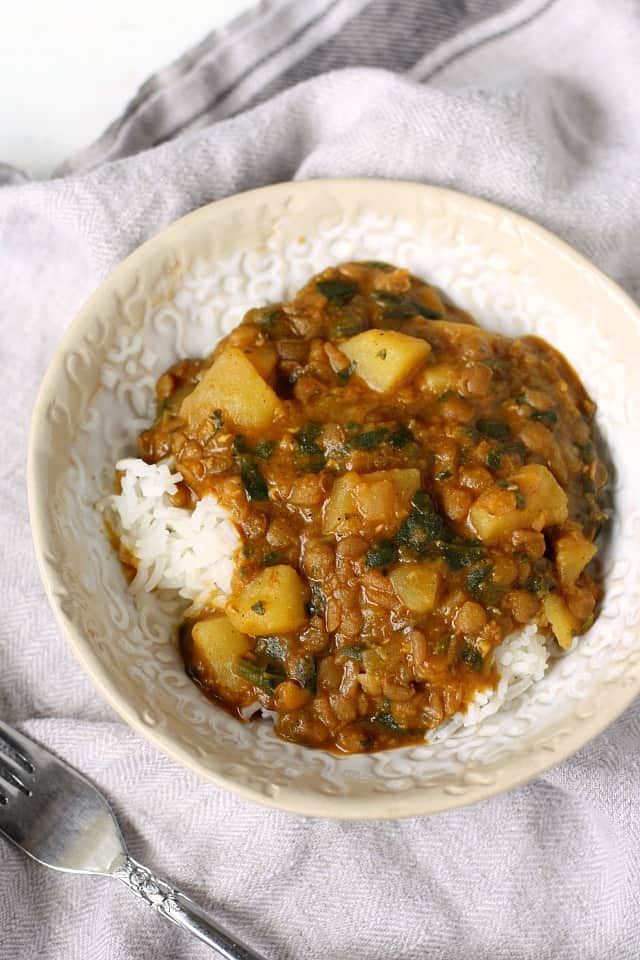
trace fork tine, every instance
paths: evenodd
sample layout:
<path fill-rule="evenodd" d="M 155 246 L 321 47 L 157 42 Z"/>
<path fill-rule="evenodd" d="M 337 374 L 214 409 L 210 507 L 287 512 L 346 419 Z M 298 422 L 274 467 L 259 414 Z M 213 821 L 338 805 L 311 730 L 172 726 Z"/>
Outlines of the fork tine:
<path fill-rule="evenodd" d="M 20 776 L 16 765 L 14 765 L 4 756 L 0 755 L 0 790 L 4 789 L 1 781 L 4 781 L 6 784 L 15 788 L 26 796 L 30 796 L 32 792 L 30 788 L 24 783 Z"/>
<path fill-rule="evenodd" d="M 35 772 L 35 765 L 30 755 L 39 748 L 24 736 L 0 720 L 0 748 L 11 757 L 11 759 L 25 770 L 25 772 L 32 774 Z"/>

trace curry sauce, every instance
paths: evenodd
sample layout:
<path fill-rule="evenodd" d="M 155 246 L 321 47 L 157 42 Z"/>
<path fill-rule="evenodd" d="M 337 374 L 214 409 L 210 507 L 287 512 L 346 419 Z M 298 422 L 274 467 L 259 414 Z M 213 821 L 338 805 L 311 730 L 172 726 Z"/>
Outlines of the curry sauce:
<path fill-rule="evenodd" d="M 433 287 L 392 264 L 344 263 L 314 277 L 291 301 L 253 309 L 205 360 L 181 360 L 159 379 L 157 422 L 140 436 L 141 456 L 151 464 L 170 457 L 184 479 L 173 502 L 184 507 L 211 493 L 226 508 L 241 536 L 231 596 L 221 610 L 219 598 L 181 633 L 186 669 L 207 695 L 241 717 L 256 702 L 274 713 L 276 734 L 290 741 L 349 753 L 381 749 L 424 740 L 425 734 L 468 704 L 477 692 L 498 682 L 492 654 L 507 636 L 529 622 L 564 649 L 594 621 L 601 589 L 593 572 L 594 541 L 604 517 L 598 499 L 607 477 L 594 445 L 594 406 L 568 362 L 552 346 L 535 337 L 508 338 L 480 328 Z"/>

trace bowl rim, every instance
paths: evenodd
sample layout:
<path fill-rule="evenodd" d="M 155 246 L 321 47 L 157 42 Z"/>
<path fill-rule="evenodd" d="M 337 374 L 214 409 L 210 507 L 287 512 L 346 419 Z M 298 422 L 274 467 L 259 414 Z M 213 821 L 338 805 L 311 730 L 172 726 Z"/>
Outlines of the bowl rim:
<path fill-rule="evenodd" d="M 371 203 L 375 208 L 375 190 L 417 191 L 444 201 L 460 201 L 488 214 L 502 213 L 519 226 L 527 229 L 585 272 L 597 278 L 601 285 L 635 316 L 640 326 L 640 309 L 629 295 L 588 259 L 550 231 L 509 208 L 457 190 L 418 182 L 375 178 L 324 178 L 315 180 L 286 181 L 244 191 L 201 206 L 153 234 L 110 271 L 73 317 L 51 356 L 32 408 L 27 455 L 27 491 L 31 531 L 40 577 L 57 622 L 75 658 L 108 703 L 127 724 L 178 764 L 248 801 L 297 815 L 348 820 L 394 819 L 438 813 L 476 803 L 523 784 L 567 758 L 609 726 L 640 692 L 640 674 L 616 691 L 616 697 L 609 698 L 605 708 L 575 728 L 553 749 L 529 762 L 525 753 L 511 759 L 507 772 L 488 784 L 476 783 L 464 793 L 455 795 L 418 788 L 399 794 L 373 792 L 365 797 L 344 797 L 301 790 L 295 784 L 281 787 L 273 797 L 198 763 L 170 733 L 144 723 L 136 711 L 107 676 L 100 659 L 75 625 L 64 613 L 56 597 L 56 589 L 63 586 L 59 570 L 46 562 L 47 534 L 44 508 L 38 492 L 43 482 L 38 478 L 37 456 L 40 440 L 45 432 L 46 411 L 54 395 L 56 383 L 63 370 L 65 355 L 88 327 L 106 298 L 153 250 L 162 239 L 178 245 L 179 236 L 207 217 L 212 207 L 220 210 L 278 199 L 293 192 L 303 195 L 324 189 L 340 192 L 352 190 L 370 191 Z"/>

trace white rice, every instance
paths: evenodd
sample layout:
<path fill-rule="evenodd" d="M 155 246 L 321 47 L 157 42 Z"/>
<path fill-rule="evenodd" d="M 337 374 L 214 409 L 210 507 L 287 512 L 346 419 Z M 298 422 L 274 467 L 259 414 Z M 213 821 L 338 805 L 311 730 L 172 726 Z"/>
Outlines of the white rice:
<path fill-rule="evenodd" d="M 222 606 L 231 588 L 234 552 L 240 545 L 240 538 L 227 513 L 211 495 L 199 500 L 194 510 L 173 506 L 169 500 L 182 478 L 180 473 L 172 472 L 166 464 L 148 465 L 143 460 L 130 458 L 119 461 L 115 466 L 121 475 L 121 493 L 104 497 L 98 505 L 112 526 L 121 543 L 137 562 L 137 572 L 131 586 L 133 592 L 161 589 L 175 590 L 192 604 L 187 613 L 196 614 L 206 605 Z"/>
<path fill-rule="evenodd" d="M 519 631 L 508 635 L 494 652 L 494 661 L 500 676 L 496 689 L 477 692 L 472 702 L 465 711 L 456 714 L 428 735 L 428 739 L 432 742 L 447 739 L 463 727 L 474 727 L 497 712 L 504 706 L 523 694 L 535 682 L 543 678 L 548 662 L 549 653 L 544 637 L 539 634 L 535 624 L 528 624 Z"/>
<path fill-rule="evenodd" d="M 173 506 L 168 499 L 177 489 L 182 474 L 170 470 L 167 464 L 148 465 L 140 459 L 123 459 L 115 465 L 121 476 L 121 493 L 104 497 L 97 505 L 112 525 L 122 544 L 137 562 L 137 573 L 131 585 L 132 591 L 173 590 L 192 603 L 187 612 L 193 616 L 206 606 L 223 606 L 231 588 L 234 552 L 240 545 L 240 538 L 227 513 L 211 495 L 198 502 L 194 510 Z M 442 741 L 467 728 L 473 728 L 524 693 L 533 684 L 544 676 L 550 652 L 534 624 L 508 636 L 495 651 L 494 656 L 500 679 L 496 689 L 478 692 L 466 711 L 458 713 L 427 736 L 430 742 Z M 247 717 L 258 710 L 271 717 L 276 717 L 257 703 L 246 708 Z"/>

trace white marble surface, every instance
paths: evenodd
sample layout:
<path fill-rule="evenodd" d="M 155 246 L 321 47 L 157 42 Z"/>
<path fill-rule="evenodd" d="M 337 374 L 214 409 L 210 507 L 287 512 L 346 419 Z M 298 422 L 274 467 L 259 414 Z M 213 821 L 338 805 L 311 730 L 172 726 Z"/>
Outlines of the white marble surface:
<path fill-rule="evenodd" d="M 220 26 L 253 5 L 255 0 L 180 0 L 180 4 L 160 3 L 156 0 L 112 0 L 89 3 L 84 0 L 23 0 L 3 5 L 0 35 L 0 161 L 19 167 L 33 177 L 45 177 L 70 154 L 95 139 L 122 110 L 146 77 L 172 60 L 214 28 Z"/>

